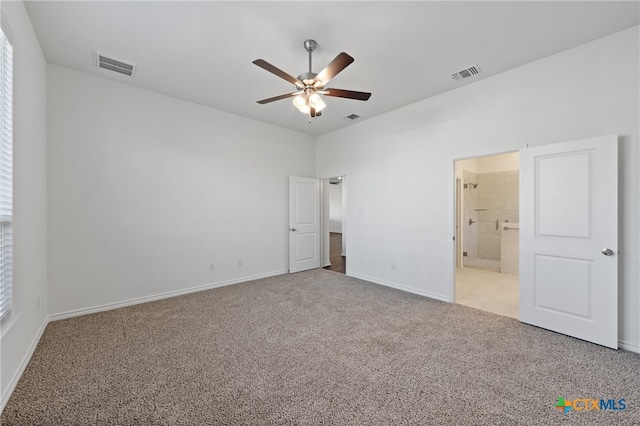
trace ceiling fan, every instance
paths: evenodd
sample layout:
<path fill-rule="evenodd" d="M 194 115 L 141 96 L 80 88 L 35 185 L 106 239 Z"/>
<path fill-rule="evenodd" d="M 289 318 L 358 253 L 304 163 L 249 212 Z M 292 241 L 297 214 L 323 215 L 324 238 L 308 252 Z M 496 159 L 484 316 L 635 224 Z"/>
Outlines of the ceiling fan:
<path fill-rule="evenodd" d="M 297 91 L 257 101 L 260 105 L 283 99 L 294 97 L 293 104 L 302 112 L 314 118 L 318 117 L 326 106 L 320 95 L 365 101 L 369 99 L 371 93 L 324 87 L 328 82 L 355 60 L 344 51 L 339 54 L 318 74 L 312 72 L 312 54 L 317 45 L 316 41 L 310 39 L 305 41 L 303 45 L 309 56 L 309 71 L 300 75 L 296 78 L 274 66 L 262 59 L 258 59 L 252 62 L 258 66 L 295 85 Z"/>

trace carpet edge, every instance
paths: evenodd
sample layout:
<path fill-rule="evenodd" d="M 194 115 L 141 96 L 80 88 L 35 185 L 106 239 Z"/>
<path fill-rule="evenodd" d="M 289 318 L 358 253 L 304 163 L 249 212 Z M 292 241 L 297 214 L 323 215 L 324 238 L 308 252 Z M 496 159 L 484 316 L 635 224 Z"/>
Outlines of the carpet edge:
<path fill-rule="evenodd" d="M 448 296 L 417 289 L 390 282 L 370 277 L 365 275 L 351 273 L 347 275 L 349 276 L 384 286 L 411 293 L 430 298 L 445 302 L 452 302 Z"/>
<path fill-rule="evenodd" d="M 23 358 L 10 381 L 6 391 L 2 396 L 0 404 L 0 413 L 2 413 L 22 376 L 31 359 L 46 328 L 50 321 L 48 317 L 45 317 L 33 340 L 32 341 L 27 352 Z"/>

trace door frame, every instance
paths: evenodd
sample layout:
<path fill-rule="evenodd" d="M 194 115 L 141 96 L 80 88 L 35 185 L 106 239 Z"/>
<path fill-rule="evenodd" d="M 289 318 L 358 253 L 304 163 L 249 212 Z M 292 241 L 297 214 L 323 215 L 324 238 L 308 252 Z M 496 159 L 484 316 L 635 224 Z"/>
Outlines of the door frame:
<path fill-rule="evenodd" d="M 449 217 L 451 234 L 452 236 L 450 250 L 450 284 L 448 296 L 450 303 L 455 303 L 455 293 L 457 262 L 457 247 L 458 243 L 456 239 L 457 201 L 456 161 L 512 153 L 528 147 L 528 143 L 524 145 L 520 145 L 496 148 L 455 155 L 450 157 L 449 162 L 449 176 L 450 180 L 449 191 Z"/>
<path fill-rule="evenodd" d="M 463 266 L 463 253 L 464 247 L 463 224 L 462 195 L 463 183 L 461 178 L 456 177 L 455 198 L 455 213 L 456 217 L 455 222 L 455 244 L 456 248 L 455 259 L 455 265 L 456 269 Z"/>

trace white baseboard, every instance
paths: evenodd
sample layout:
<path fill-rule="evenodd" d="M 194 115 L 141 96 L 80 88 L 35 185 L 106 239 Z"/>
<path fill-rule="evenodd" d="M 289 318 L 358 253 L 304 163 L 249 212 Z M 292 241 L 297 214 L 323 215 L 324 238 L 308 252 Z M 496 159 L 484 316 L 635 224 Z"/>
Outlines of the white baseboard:
<path fill-rule="evenodd" d="M 187 294 L 226 286 L 284 274 L 289 272 L 284 270 L 250 276 L 214 283 L 173 291 L 137 298 L 85 308 L 55 314 L 49 315 L 49 321 L 55 321 L 84 315 L 111 310 L 134 305 L 168 298 Z"/>
<path fill-rule="evenodd" d="M 628 343 L 629 342 L 619 341 L 618 344 L 620 349 L 622 349 L 636 353 L 640 353 L 640 345 Z"/>
<path fill-rule="evenodd" d="M 322 266 L 323 267 L 331 266 L 331 262 L 329 261 L 325 261 Z"/>
<path fill-rule="evenodd" d="M 0 414 L 3 411 L 25 370 L 31 359 L 49 321 L 48 318 L 45 318 L 31 343 L 29 348 L 18 368 L 14 374 L 4 395 L 2 395 L 0 410 Z"/>
<path fill-rule="evenodd" d="M 371 282 L 377 284 L 415 294 L 427 297 L 441 301 L 446 302 L 450 302 L 448 296 L 438 294 L 426 291 L 420 290 L 394 283 L 385 281 L 362 275 L 357 274 L 349 273 L 349 276 Z"/>

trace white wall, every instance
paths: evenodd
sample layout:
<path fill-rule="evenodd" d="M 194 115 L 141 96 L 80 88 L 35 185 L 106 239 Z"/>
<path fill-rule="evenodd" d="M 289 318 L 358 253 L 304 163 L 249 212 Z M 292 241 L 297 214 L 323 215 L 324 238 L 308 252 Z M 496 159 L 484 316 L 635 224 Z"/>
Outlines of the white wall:
<path fill-rule="evenodd" d="M 620 340 L 624 347 L 640 351 L 639 237 L 640 167 L 639 136 L 639 59 L 638 26 L 495 76 L 487 78 L 392 112 L 369 119 L 317 138 L 318 172 L 320 176 L 349 175 L 348 220 L 349 274 L 444 300 L 450 300 L 453 278 L 453 174 L 452 159 L 510 151 L 528 143 L 533 146 L 612 133 L 619 133 L 620 147 L 620 285 L 619 296 Z"/>
<path fill-rule="evenodd" d="M 342 220 L 343 216 L 342 199 L 342 184 L 337 184 L 333 185 L 329 184 L 330 194 L 330 205 L 329 226 L 330 232 L 335 233 L 342 233 Z"/>
<path fill-rule="evenodd" d="M 47 65 L 22 2 L 4 2 L 0 6 L 13 34 L 14 60 L 13 80 L 14 84 L 14 216 L 13 241 L 14 245 L 13 286 L 13 316 L 2 322 L 0 385 L 3 409 L 46 324 L 47 305 L 46 180 L 46 73 Z M 40 298 L 40 308 L 36 301 Z"/>
<path fill-rule="evenodd" d="M 289 175 L 315 177 L 315 146 L 313 137 L 50 64 L 48 97 L 49 295 L 49 312 L 56 318 L 89 311 L 93 308 L 203 286 L 234 282 L 286 272 L 288 268 Z M 213 262 L 215 271 L 208 270 Z"/>

